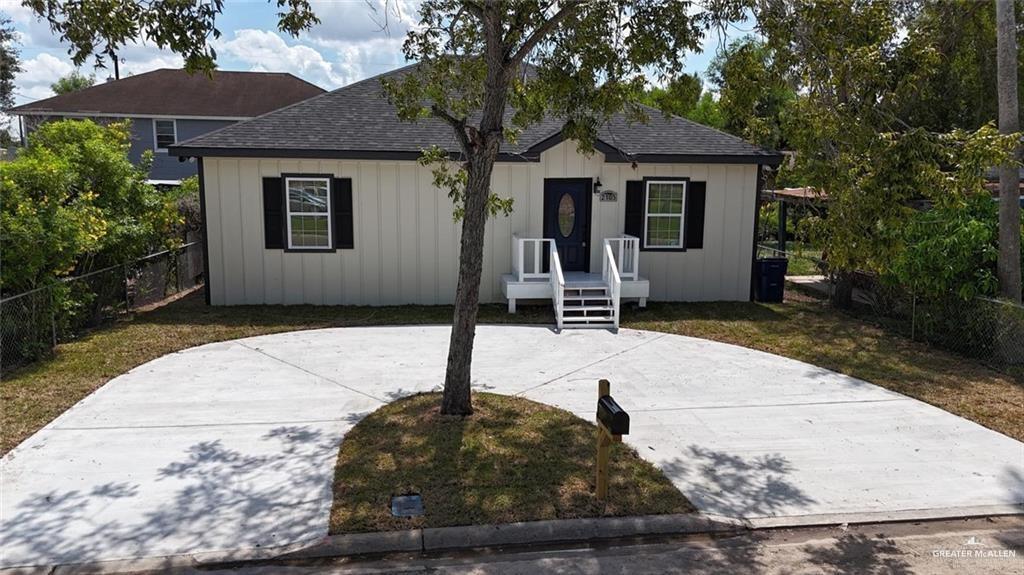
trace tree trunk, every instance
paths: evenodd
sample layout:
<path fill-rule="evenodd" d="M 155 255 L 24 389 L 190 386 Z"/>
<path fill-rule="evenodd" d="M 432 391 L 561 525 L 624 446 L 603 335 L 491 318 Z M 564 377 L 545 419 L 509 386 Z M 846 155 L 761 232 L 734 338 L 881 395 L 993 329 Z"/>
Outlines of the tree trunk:
<path fill-rule="evenodd" d="M 835 280 L 833 298 L 833 305 L 843 309 L 849 309 L 853 307 L 853 300 L 854 282 L 853 273 L 846 271 L 840 271 L 835 273 Z"/>
<path fill-rule="evenodd" d="M 483 3 L 481 20 L 485 41 L 484 57 L 487 67 L 479 128 L 467 130 L 468 144 L 465 150 L 467 157 L 467 180 L 464 197 L 465 207 L 462 224 L 459 274 L 441 410 L 441 414 L 466 416 L 472 413 L 470 386 L 472 355 L 479 304 L 479 290 L 481 281 L 484 240 L 491 176 L 503 137 L 503 120 L 510 82 L 509 64 L 505 58 L 505 47 L 501 41 L 503 25 L 498 7 L 493 3 Z"/>
<path fill-rule="evenodd" d="M 450 341 L 445 382 L 442 400 L 441 413 L 448 415 L 468 415 L 472 413 L 470 389 L 471 383 L 471 362 L 479 304 L 479 290 L 481 281 L 484 240 L 491 173 L 498 146 L 495 142 L 493 155 L 472 160 L 469 166 L 465 197 L 465 212 L 462 223 L 460 263 L 452 331 Z"/>
<path fill-rule="evenodd" d="M 1021 302 L 1020 234 L 1019 169 L 1013 165 L 1002 165 L 999 170 L 999 241 L 998 272 L 1000 295 L 1017 303 Z M 1015 9 L 1013 0 L 996 0 L 998 101 L 999 111 L 999 131 L 1005 135 L 1019 131 L 1019 105 L 1017 89 L 1018 65 L 1015 19 Z M 1019 157 L 1019 147 L 1015 155 Z"/>

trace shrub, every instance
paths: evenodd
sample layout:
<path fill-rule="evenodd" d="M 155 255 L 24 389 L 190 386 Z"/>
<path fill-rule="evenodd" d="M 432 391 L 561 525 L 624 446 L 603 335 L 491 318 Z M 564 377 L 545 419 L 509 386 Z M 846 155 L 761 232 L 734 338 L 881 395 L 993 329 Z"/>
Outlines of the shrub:
<path fill-rule="evenodd" d="M 176 204 L 147 183 L 148 161 L 137 167 L 128 159 L 130 136 L 128 121 L 102 126 L 88 120 L 63 120 L 43 124 L 31 135 L 28 146 L 15 160 L 0 165 L 0 232 L 4 240 L 0 246 L 0 258 L 5 264 L 0 272 L 0 289 L 7 294 L 28 290 L 67 275 L 81 274 L 100 267 L 117 264 L 143 256 L 150 250 L 161 247 L 181 221 Z"/>

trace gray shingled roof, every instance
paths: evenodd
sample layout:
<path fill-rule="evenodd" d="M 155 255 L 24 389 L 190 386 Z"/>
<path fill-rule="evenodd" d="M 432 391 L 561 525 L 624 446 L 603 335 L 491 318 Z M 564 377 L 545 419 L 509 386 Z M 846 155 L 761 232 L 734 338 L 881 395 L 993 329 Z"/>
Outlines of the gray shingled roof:
<path fill-rule="evenodd" d="M 393 106 L 382 96 L 381 77 L 410 71 L 409 66 L 383 75 L 358 82 L 250 120 L 244 121 L 172 146 L 169 152 L 181 156 L 285 156 L 289 157 L 414 159 L 427 147 L 438 144 L 456 154 L 459 149 L 450 127 L 438 119 L 427 119 L 412 123 L 399 121 Z M 715 162 L 777 164 L 781 156 L 748 143 L 739 138 L 682 118 L 666 116 L 651 108 L 648 123 L 629 123 L 624 116 L 617 115 L 600 132 L 598 147 L 609 161 Z M 547 118 L 523 131 L 516 143 L 504 143 L 500 154 L 504 160 L 538 160 L 540 152 L 561 141 L 562 122 L 555 118 Z"/>

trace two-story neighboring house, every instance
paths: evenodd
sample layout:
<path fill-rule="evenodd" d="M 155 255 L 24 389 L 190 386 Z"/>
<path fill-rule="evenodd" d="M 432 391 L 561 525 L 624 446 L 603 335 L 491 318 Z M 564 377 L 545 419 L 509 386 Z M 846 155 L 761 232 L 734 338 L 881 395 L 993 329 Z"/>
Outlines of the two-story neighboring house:
<path fill-rule="evenodd" d="M 128 119 L 132 120 L 132 143 L 130 154 L 133 161 L 139 161 L 146 150 L 155 151 L 150 177 L 155 182 L 172 184 L 197 173 L 196 162 L 181 162 L 177 157 L 166 154 L 168 146 L 290 105 L 324 93 L 323 89 L 287 73 L 215 71 L 211 77 L 201 73 L 191 74 L 179 69 L 160 69 L 116 80 L 109 81 L 79 91 L 63 94 L 13 108 L 8 113 L 19 116 L 22 139 L 43 121 L 64 118 L 88 118 L 102 122 Z"/>

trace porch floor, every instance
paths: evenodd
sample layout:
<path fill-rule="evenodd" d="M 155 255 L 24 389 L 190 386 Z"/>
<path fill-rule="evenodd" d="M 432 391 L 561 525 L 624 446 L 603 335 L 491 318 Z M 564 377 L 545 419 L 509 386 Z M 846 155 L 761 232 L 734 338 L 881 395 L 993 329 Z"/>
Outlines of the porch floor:
<path fill-rule="evenodd" d="M 504 274 L 501 279 L 502 291 L 507 299 L 543 299 L 552 297 L 550 280 L 546 278 L 525 278 L 520 282 L 514 274 Z M 606 285 L 601 273 L 575 272 L 563 272 L 566 288 L 600 288 Z M 626 278 L 622 279 L 621 297 L 646 299 L 649 294 L 649 282 L 646 278 L 640 277 L 636 279 Z"/>

